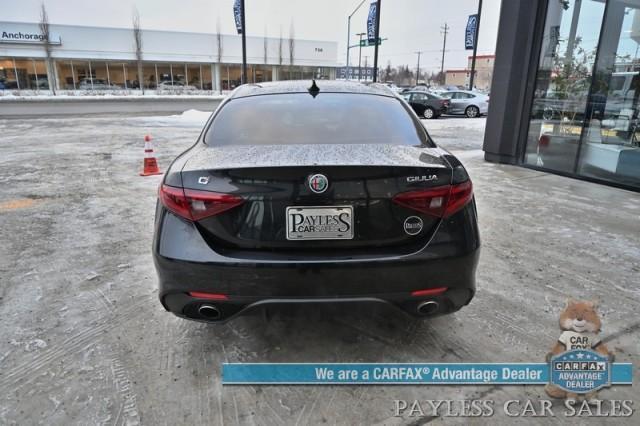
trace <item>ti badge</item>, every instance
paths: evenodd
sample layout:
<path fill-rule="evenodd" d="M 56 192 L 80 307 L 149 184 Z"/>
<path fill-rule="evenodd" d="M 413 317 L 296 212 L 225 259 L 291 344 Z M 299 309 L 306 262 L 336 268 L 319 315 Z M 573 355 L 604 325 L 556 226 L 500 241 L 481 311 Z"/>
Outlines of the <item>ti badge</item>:
<path fill-rule="evenodd" d="M 568 392 L 578 394 L 585 394 L 610 386 L 611 376 L 609 358 L 594 351 L 578 349 L 565 352 L 558 355 L 552 358 L 550 364 L 550 378 L 551 384 L 555 385 Z"/>

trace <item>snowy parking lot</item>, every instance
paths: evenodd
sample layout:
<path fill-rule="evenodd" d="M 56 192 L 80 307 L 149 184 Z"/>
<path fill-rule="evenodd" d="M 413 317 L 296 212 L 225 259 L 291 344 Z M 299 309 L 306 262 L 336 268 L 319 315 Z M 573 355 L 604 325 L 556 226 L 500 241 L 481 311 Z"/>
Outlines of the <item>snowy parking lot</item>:
<path fill-rule="evenodd" d="M 272 311 L 267 321 L 260 311 L 220 326 L 185 321 L 165 312 L 157 299 L 157 282 L 150 252 L 157 187 L 162 176 L 140 177 L 145 133 L 153 137 L 160 167 L 165 170 L 175 156 L 194 142 L 208 113 L 190 111 L 178 116 L 124 117 L 86 117 L 0 119 L 0 322 L 0 424 L 261 424 L 413 424 L 414 419 L 393 416 L 393 400 L 455 399 L 493 399 L 498 405 L 507 400 L 545 396 L 541 386 L 221 386 L 221 362 L 542 362 L 559 335 L 558 316 L 567 298 L 595 299 L 598 294 L 603 324 L 602 337 L 623 363 L 637 360 L 640 353 L 640 220 L 640 194 L 522 168 L 484 162 L 481 151 L 485 120 L 450 117 L 423 121 L 435 141 L 458 156 L 468 169 L 474 183 L 483 247 L 477 275 L 477 293 L 471 304 L 454 315 L 418 322 L 386 307 L 362 307 L 348 313 L 332 307 L 292 308 Z M 637 399 L 638 387 L 617 386 L 600 392 L 603 399 Z M 527 419 L 533 424 L 557 424 L 565 418 Z M 470 424 L 470 418 L 453 419 L 453 423 Z M 506 417 L 496 414 L 495 423 L 506 422 Z M 636 367 L 633 381 L 640 380 Z"/>

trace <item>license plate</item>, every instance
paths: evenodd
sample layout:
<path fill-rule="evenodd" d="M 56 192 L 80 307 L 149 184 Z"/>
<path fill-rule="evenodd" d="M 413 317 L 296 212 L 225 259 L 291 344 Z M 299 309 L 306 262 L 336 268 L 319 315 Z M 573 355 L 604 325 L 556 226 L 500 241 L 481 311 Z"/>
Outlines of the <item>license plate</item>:
<path fill-rule="evenodd" d="M 303 207 L 297 207 L 293 206 L 286 209 L 286 218 L 287 222 L 286 227 L 288 240 L 320 240 L 349 239 L 353 239 L 353 206 Z"/>

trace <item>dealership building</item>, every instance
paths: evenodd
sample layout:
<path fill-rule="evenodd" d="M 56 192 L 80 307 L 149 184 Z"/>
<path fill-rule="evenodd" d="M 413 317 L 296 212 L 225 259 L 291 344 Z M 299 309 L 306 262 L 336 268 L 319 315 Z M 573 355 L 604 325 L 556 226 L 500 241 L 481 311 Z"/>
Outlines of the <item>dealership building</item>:
<path fill-rule="evenodd" d="M 501 11 L 491 92 L 491 101 L 484 142 L 485 160 L 513 164 L 640 191 L 640 0 L 502 0 Z"/>
<path fill-rule="evenodd" d="M 495 55 L 478 55 L 475 57 L 476 61 L 474 67 L 474 89 L 486 91 L 490 90 L 491 83 L 495 58 Z M 445 70 L 445 85 L 449 86 L 468 87 L 470 79 L 472 64 L 474 56 L 468 56 L 468 66 L 464 69 L 449 69 Z"/>
<path fill-rule="evenodd" d="M 161 88 L 203 90 L 230 90 L 240 84 L 242 58 L 241 35 L 180 32 L 170 31 L 142 30 L 142 83 L 138 77 L 135 42 L 132 29 L 50 24 L 51 65 L 47 64 L 43 40 L 37 23 L 0 22 L 0 88 L 23 90 L 74 90 L 139 89 L 141 84 L 150 89 Z M 256 82 L 291 79 L 334 78 L 337 65 L 337 42 L 294 39 L 293 63 L 290 62 L 290 44 L 288 39 L 246 36 L 248 82 Z"/>

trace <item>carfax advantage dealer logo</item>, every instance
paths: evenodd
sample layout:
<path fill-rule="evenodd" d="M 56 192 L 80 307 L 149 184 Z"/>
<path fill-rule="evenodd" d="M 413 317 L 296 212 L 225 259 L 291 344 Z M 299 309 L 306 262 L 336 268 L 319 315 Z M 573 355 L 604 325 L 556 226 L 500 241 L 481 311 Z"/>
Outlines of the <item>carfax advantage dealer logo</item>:
<path fill-rule="evenodd" d="M 610 365 L 608 358 L 590 350 L 572 350 L 563 353 L 551 359 L 550 366 L 550 382 L 554 385 L 570 393 L 581 394 L 589 393 L 611 385 Z"/>

